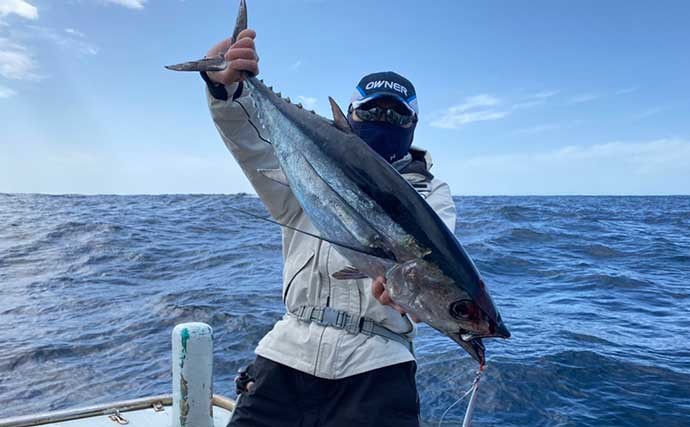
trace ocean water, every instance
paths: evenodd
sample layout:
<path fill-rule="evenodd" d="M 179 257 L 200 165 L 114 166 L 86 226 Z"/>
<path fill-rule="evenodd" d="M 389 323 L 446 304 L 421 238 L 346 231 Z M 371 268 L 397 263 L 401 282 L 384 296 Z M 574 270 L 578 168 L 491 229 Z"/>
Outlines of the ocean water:
<path fill-rule="evenodd" d="M 282 314 L 280 231 L 278 227 L 236 214 L 226 207 L 236 206 L 260 213 L 265 211 L 257 199 L 246 195 L 94 196 L 0 195 L 0 336 L 0 418 L 171 392 L 170 332 L 176 323 L 202 320 L 215 328 L 215 392 L 234 397 L 232 380 L 237 368 L 252 360 L 255 344 Z M 475 416 L 475 426 L 690 426 L 690 197 L 458 197 L 457 235 L 477 264 L 514 337 L 508 340 L 487 340 L 488 368 L 481 384 Z M 470 386 L 476 364 L 460 348 L 433 330 L 422 325 L 418 339 L 418 381 L 424 425 L 436 425 L 443 411 Z M 461 404 L 446 415 L 445 426 L 460 426 L 465 406 Z"/>

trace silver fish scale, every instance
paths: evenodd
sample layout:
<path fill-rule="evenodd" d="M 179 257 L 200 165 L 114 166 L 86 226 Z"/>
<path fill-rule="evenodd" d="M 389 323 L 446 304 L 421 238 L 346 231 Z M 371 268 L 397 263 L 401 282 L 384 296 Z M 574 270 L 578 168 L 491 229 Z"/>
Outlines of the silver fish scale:
<path fill-rule="evenodd" d="M 325 237 L 364 248 L 382 248 L 393 253 L 403 261 L 420 257 L 426 253 L 425 249 L 418 246 L 415 239 L 403 230 L 397 223 L 393 222 L 383 209 L 358 188 L 351 183 L 333 161 L 323 156 L 319 156 L 320 150 L 312 144 L 306 135 L 281 113 L 277 109 L 270 100 L 262 96 L 256 89 L 252 94 L 256 109 L 257 118 L 261 125 L 267 129 L 275 151 L 277 159 L 301 205 L 320 230 L 328 230 Z M 366 218 L 359 212 L 367 212 Z"/>
<path fill-rule="evenodd" d="M 411 236 L 398 224 L 391 220 L 382 207 L 380 206 L 349 180 L 333 161 L 317 154 L 318 150 L 310 150 L 304 154 L 307 159 L 318 175 L 318 179 L 323 180 L 332 190 L 335 203 L 343 206 L 345 211 L 350 217 L 342 216 L 339 220 L 350 224 L 355 223 L 364 224 L 375 231 L 381 244 L 389 251 L 395 254 L 400 262 L 421 257 L 426 253 L 425 249 L 418 246 L 416 240 Z M 366 212 L 366 217 L 361 213 Z"/>

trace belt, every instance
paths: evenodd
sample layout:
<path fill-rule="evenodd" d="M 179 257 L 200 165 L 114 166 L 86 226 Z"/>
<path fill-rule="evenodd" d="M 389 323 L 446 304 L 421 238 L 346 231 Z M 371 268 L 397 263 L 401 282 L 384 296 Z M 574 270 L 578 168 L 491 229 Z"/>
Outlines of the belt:
<path fill-rule="evenodd" d="M 322 326 L 327 326 L 342 329 L 352 334 L 363 334 L 367 336 L 378 336 L 401 343 L 414 355 L 414 349 L 413 342 L 405 336 L 380 325 L 368 318 L 361 316 L 353 316 L 344 311 L 328 307 L 302 306 L 291 313 L 300 320 L 307 322 L 312 322 Z"/>

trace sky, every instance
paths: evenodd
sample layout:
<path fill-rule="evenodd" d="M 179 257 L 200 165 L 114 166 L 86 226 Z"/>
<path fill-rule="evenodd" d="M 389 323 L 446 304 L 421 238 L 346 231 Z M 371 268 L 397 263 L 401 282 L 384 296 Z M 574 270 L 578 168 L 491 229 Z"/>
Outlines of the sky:
<path fill-rule="evenodd" d="M 433 174 L 450 184 L 454 195 L 650 194 L 690 194 L 690 4 L 686 1 L 513 1 L 390 1 L 248 0 L 249 27 L 256 29 L 262 79 L 282 92 L 328 116 L 327 97 L 332 96 L 345 108 L 358 79 L 370 72 L 394 69 L 415 83 L 421 112 L 414 144 L 429 150 L 434 160 Z M 0 192 L 68 194 L 252 193 L 252 189 L 217 134 L 208 113 L 203 83 L 197 74 L 172 73 L 162 66 L 201 57 L 217 42 L 231 34 L 237 7 L 236 0 L 0 0 Z"/>

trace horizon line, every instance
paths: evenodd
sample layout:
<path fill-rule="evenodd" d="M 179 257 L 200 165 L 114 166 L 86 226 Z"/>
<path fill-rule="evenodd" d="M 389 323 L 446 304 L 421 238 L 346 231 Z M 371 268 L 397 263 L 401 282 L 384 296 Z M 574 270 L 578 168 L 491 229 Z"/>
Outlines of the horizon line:
<path fill-rule="evenodd" d="M 0 196 L 14 195 L 31 196 L 72 196 L 89 197 L 106 196 L 129 197 L 156 196 L 246 196 L 259 197 L 256 193 L 239 192 L 235 193 L 48 193 L 0 192 Z M 560 194 L 550 193 L 548 194 L 453 194 L 452 197 L 690 197 L 690 193 L 686 194 L 598 194 L 576 193 Z"/>

